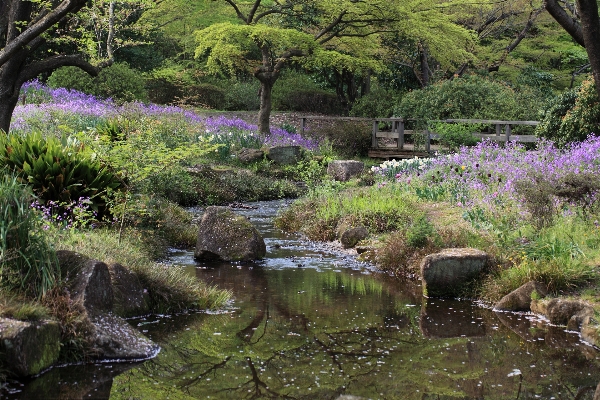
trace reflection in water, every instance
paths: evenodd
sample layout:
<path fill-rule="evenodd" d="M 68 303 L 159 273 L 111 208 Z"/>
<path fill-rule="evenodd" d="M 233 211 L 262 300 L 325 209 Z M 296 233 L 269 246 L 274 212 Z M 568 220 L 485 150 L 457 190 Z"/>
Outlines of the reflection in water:
<path fill-rule="evenodd" d="M 157 358 L 135 366 L 115 377 L 111 385 L 98 385 L 105 399 L 109 387 L 111 399 L 185 399 L 202 398 L 235 399 L 276 398 L 334 399 L 343 394 L 382 399 L 531 399 L 535 398 L 592 399 L 600 376 L 600 362 L 597 351 L 581 343 L 578 336 L 547 325 L 526 315 L 498 314 L 469 302 L 432 299 L 423 302 L 418 285 L 402 284 L 375 274 L 349 256 L 326 246 L 316 246 L 276 231 L 268 224 L 279 203 L 270 203 L 266 210 L 250 211 L 250 217 L 267 236 L 268 258 L 259 264 L 196 264 L 187 251 L 174 254 L 173 259 L 201 279 L 232 290 L 236 299 L 226 313 L 189 313 L 184 315 L 140 318 L 131 321 L 163 347 Z M 41 387 L 62 385 L 54 378 L 44 385 L 49 373 L 32 383 Z M 46 392 L 26 386 L 27 393 Z M 61 378 L 64 385 L 71 381 Z"/>

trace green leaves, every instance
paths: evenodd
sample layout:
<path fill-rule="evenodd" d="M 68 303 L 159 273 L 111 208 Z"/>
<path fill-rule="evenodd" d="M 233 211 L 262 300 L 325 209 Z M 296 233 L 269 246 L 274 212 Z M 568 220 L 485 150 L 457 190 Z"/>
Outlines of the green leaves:
<path fill-rule="evenodd" d="M 106 167 L 96 160 L 93 153 L 85 151 L 83 145 L 65 137 L 60 140 L 53 137 L 44 138 L 39 131 L 24 137 L 16 135 L 0 135 L 0 167 L 5 166 L 16 173 L 20 180 L 29 184 L 37 196 L 44 202 L 52 201 L 70 202 L 85 197 L 91 198 L 93 203 L 92 208 L 96 211 L 104 211 L 105 204 L 99 195 L 108 190 L 114 190 L 121 187 L 121 180 Z"/>

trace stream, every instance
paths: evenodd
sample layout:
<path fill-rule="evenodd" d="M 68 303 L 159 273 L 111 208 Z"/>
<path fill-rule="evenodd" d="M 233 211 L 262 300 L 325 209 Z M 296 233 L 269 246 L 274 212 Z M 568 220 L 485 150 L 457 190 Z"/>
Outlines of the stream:
<path fill-rule="evenodd" d="M 415 282 L 404 283 L 376 272 L 371 265 L 357 261 L 354 254 L 329 245 L 305 241 L 299 235 L 283 233 L 273 227 L 272 218 L 288 201 L 250 203 L 253 208 L 233 210 L 249 217 L 266 239 L 267 258 L 255 264 L 223 263 L 197 263 L 190 251 L 173 250 L 169 260 L 202 280 L 233 291 L 234 299 L 225 310 L 136 318 L 129 321 L 162 347 L 157 357 L 142 363 L 102 363 L 54 368 L 37 378 L 20 384 L 8 398 L 15 399 L 209 399 L 256 399 L 260 398 L 333 399 L 346 395 L 377 399 L 592 399 L 600 378 L 600 352 L 582 342 L 578 335 L 550 325 L 532 315 L 494 312 L 476 302 L 422 298 L 420 286 Z"/>

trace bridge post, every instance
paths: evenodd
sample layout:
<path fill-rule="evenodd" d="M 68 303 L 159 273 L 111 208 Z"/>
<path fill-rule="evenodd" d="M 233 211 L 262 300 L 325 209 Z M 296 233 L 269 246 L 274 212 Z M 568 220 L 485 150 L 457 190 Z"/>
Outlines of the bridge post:
<path fill-rule="evenodd" d="M 374 119 L 373 123 L 372 134 L 372 142 L 371 147 L 373 148 L 377 148 L 378 146 L 377 137 L 376 137 L 378 130 L 378 123 L 377 119 Z"/>
<path fill-rule="evenodd" d="M 397 146 L 398 149 L 403 149 L 404 141 L 404 123 L 403 119 L 398 119 L 400 120 L 394 121 L 395 129 L 398 135 Z"/>
<path fill-rule="evenodd" d="M 303 136 L 305 132 L 306 122 L 306 117 L 302 117 L 301 119 L 300 134 Z"/>
<path fill-rule="evenodd" d="M 501 132 L 501 125 L 497 123 L 496 125 L 495 123 L 496 133 L 496 138 L 498 142 L 499 140 L 497 139 L 499 139 Z"/>
<path fill-rule="evenodd" d="M 505 130 L 506 140 L 507 144 L 509 142 L 511 134 L 511 126 L 510 124 L 506 124 Z"/>

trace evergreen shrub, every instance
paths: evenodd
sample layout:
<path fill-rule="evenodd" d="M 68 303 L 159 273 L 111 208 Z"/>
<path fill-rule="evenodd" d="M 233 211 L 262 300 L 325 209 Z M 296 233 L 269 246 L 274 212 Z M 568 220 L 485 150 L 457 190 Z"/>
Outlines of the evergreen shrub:
<path fill-rule="evenodd" d="M 581 86 L 575 91 L 568 91 L 556 97 L 549 102 L 545 110 L 541 112 L 542 120 L 536 129 L 536 135 L 554 141 L 560 148 L 571 142 L 579 142 L 585 140 L 591 133 L 600 134 L 600 100 L 597 94 L 593 79 L 589 78 L 583 82 Z"/>

